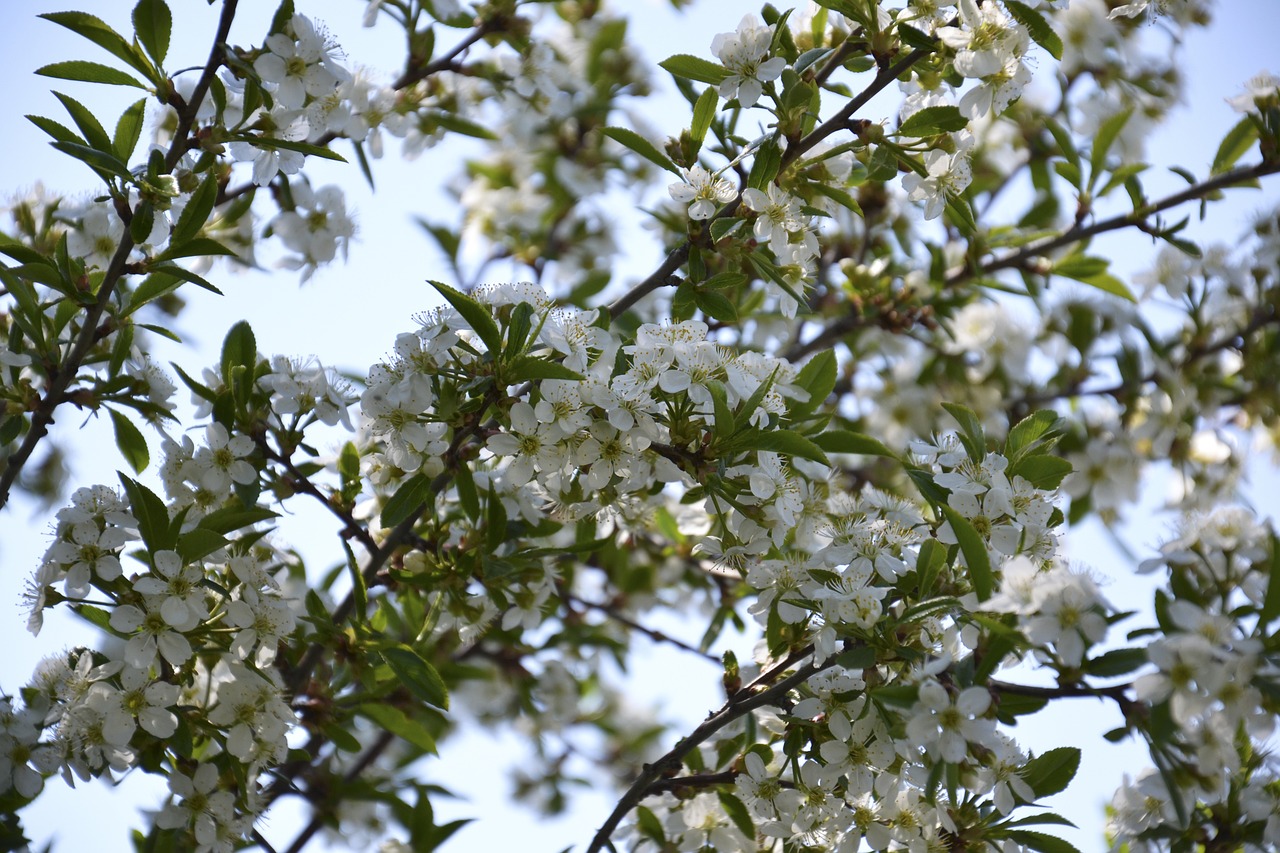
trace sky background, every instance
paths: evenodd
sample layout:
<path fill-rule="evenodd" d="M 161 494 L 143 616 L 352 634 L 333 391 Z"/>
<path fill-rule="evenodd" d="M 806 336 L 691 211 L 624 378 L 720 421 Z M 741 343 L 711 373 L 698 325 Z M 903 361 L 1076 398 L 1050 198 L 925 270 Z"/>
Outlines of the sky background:
<path fill-rule="evenodd" d="M 406 164 L 392 153 L 373 165 L 378 191 L 371 193 L 354 165 L 308 163 L 313 184 L 340 183 L 358 214 L 359 233 L 348 262 L 323 270 L 305 286 L 288 270 L 230 276 L 219 266 L 212 277 L 226 297 L 184 288 L 189 305 L 175 326 L 189 346 L 180 349 L 158 340 L 153 354 L 160 363 L 176 359 L 190 374 L 213 362 L 225 331 L 241 318 L 251 321 L 263 354 L 318 355 L 324 362 L 359 375 L 388 351 L 396 334 L 413 328 L 412 315 L 436 302 L 424 279 L 446 276 L 447 266 L 410 217 L 427 212 L 436 221 L 452 215 L 451 202 L 438 189 L 443 176 L 455 175 L 464 146 L 445 144 Z M 107 56 L 36 14 L 73 8 L 97 14 L 124 31 L 132 2 L 84 0 L 70 5 L 39 0 L 8 3 L 0 22 L 0 78 L 8 83 L 0 136 L 0 195 L 26 190 L 38 181 L 53 192 L 80 194 L 92 188 L 92 173 L 49 148 L 42 132 L 19 117 L 29 112 L 63 119 L 49 88 L 58 87 L 93 106 L 107 127 L 139 93 L 34 77 L 32 70 L 51 61 Z M 1278 71 L 1274 39 L 1280 20 L 1278 0 L 1231 0 L 1219 3 L 1213 27 L 1188 41 L 1186 102 L 1152 141 L 1147 152 L 1153 165 L 1182 165 L 1204 175 L 1223 132 L 1239 118 L 1224 101 L 1261 69 Z M 525 849 L 552 851 L 584 845 L 616 800 L 610 792 L 593 788 L 561 820 L 546 820 L 509 803 L 509 782 L 497 770 L 517 760 L 526 747 L 516 733 L 493 737 L 473 731 L 443 746 L 441 759 L 423 764 L 423 776 L 467 796 L 467 801 L 439 804 L 440 817 L 481 817 L 454 839 L 452 850 L 488 850 L 518 838 Z M 1143 749 L 1105 744 L 1096 735 L 1119 723 L 1113 707 L 1082 701 L 1048 709 L 1014 730 L 1022 745 L 1043 750 L 1066 741 L 1087 747 L 1080 775 L 1056 808 L 1082 824 L 1079 833 L 1064 833 L 1084 851 L 1099 849 L 1102 808 L 1124 772 L 1135 773 L 1148 763 Z M 73 621 L 53 614 L 38 639 L 25 632 L 19 594 L 48 542 L 50 512 L 15 502 L 0 518 L 0 604 L 0 690 L 16 692 L 40 658 L 95 638 Z M 22 818 L 37 845 L 55 839 L 55 850 L 127 850 L 127 830 L 140 824 L 136 808 L 159 804 L 164 785 L 138 772 L 115 791 L 98 781 L 71 792 L 57 778 Z M 616 5 L 632 14 L 634 43 L 651 64 L 678 52 L 710 57 L 709 44 L 715 33 L 732 30 L 750 4 L 705 0 L 681 15 L 655 0 Z M 653 647 L 632 673 L 640 706 L 656 706 L 663 717 L 695 724 L 720 702 L 715 668 Z M 360 28 L 363 2 L 297 0 L 298 10 L 327 25 L 354 65 L 367 65 L 381 80 L 394 77 L 402 39 L 391 27 Z M 117 460 L 108 424 L 68 411 L 55 427 L 64 438 L 77 432 L 72 485 L 114 481 Z M 1131 565 L 1103 529 L 1092 523 L 1071 532 L 1069 553 L 1115 582 L 1105 591 L 1113 601 L 1145 600 L 1145 590 L 1124 580 Z M 169 0 L 177 18 L 169 63 L 175 67 L 203 63 L 219 7 L 192 0 Z M 1262 192 L 1239 191 L 1204 224 L 1192 223 L 1192 237 L 1235 242 L 1252 213 L 1277 202 L 1275 181 Z M 1134 510 L 1118 535 L 1142 554 L 1159 543 L 1172 521 L 1154 513 L 1164 496 L 1158 475 L 1148 483 L 1146 506 Z M 301 542 L 314 570 L 326 569 L 332 556 L 328 521 L 302 510 L 282 521 L 283 540 Z M 658 248 L 632 215 L 621 217 L 622 242 L 631 247 L 617 279 L 639 281 L 658 263 Z M 1154 253 L 1149 241 L 1128 236 L 1098 242 L 1121 271 L 1140 271 Z M 652 127 L 677 131 L 669 116 L 687 117 L 688 109 L 656 66 L 653 82 L 669 94 L 643 107 Z M 261 38 L 275 4 L 244 1 L 230 42 L 247 45 Z M 261 830 L 275 844 L 286 847 L 298 820 L 291 807 L 277 807 Z M 1275 483 L 1272 470 L 1252 471 L 1257 495 Z M 680 625 L 658 625 L 673 634 L 700 634 Z M 636 207 L 635 196 L 620 195 L 621 209 Z M 1153 168 L 1148 195 L 1162 194 Z M 1167 177 L 1166 192 L 1178 188 L 1180 179 Z M 751 643 L 738 639 L 740 657 Z"/>

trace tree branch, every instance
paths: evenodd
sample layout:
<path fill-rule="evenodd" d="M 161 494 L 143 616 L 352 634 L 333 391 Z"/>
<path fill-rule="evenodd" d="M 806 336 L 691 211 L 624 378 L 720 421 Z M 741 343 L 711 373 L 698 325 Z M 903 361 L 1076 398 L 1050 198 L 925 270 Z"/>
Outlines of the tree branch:
<path fill-rule="evenodd" d="M 1096 235 L 1126 227 L 1144 225 L 1150 216 L 1189 201 L 1198 200 L 1213 192 L 1275 173 L 1280 171 L 1280 161 L 1264 161 L 1253 166 L 1231 170 L 1128 213 L 1114 216 L 1087 226 L 1078 224 L 1057 236 L 1038 241 L 1006 256 L 983 263 L 975 269 L 960 271 L 944 280 L 944 287 L 950 287 L 972 278 L 1005 269 L 1021 267 L 1028 261 L 1065 246 L 1086 240 Z"/>
<path fill-rule="evenodd" d="M 343 776 L 343 787 L 353 782 L 379 758 L 390 746 L 395 739 L 394 735 L 384 730 Z M 313 816 L 295 838 L 292 844 L 286 849 L 284 853 L 299 853 L 317 832 L 322 828 L 329 813 L 323 809 L 317 808 L 318 804 L 313 802 Z"/>
<path fill-rule="evenodd" d="M 128 258 L 134 247 L 126 221 L 121 241 L 107 267 L 95 301 L 84 313 L 80 330 L 64 361 L 51 370 L 47 386 L 32 415 L 27 434 L 18 450 L 8 457 L 4 469 L 0 474 L 0 510 L 7 504 L 11 490 L 26 463 L 53 423 L 55 410 L 68 399 L 66 390 L 77 377 L 80 367 L 100 337 L 99 325 L 118 284 L 124 275 Z M 239 0 L 225 0 L 208 59 L 190 100 L 180 112 L 178 126 L 165 159 L 166 171 L 171 171 L 186 151 L 187 137 L 195 121 L 198 108 L 223 60 L 223 49 Z"/>
<path fill-rule="evenodd" d="M 1041 240 L 1002 257 L 990 260 L 973 268 L 960 271 L 943 280 L 943 288 L 951 288 L 969 280 L 1007 269 L 1024 267 L 1028 262 L 1056 249 L 1089 239 L 1094 236 L 1127 227 L 1144 225 L 1150 216 L 1189 201 L 1197 200 L 1213 192 L 1268 175 L 1280 172 L 1280 162 L 1264 161 L 1252 166 L 1226 172 L 1126 214 L 1121 214 L 1086 226 L 1079 224 L 1056 236 Z M 832 320 L 813 339 L 793 347 L 786 354 L 789 359 L 797 359 L 827 347 L 847 333 L 865 325 L 860 315 L 850 313 Z"/>
<path fill-rule="evenodd" d="M 654 629 L 649 628 L 635 621 L 610 604 L 585 600 L 571 593 L 565 592 L 561 596 L 565 602 L 576 604 L 582 607 L 599 611 L 620 624 L 647 637 L 656 643 L 665 643 L 700 657 L 717 665 L 721 663 L 720 658 L 681 640 Z"/>
<path fill-rule="evenodd" d="M 714 713 L 658 760 L 644 766 L 641 773 L 627 790 L 595 835 L 585 853 L 597 853 L 606 848 L 612 849 L 611 837 L 627 814 L 646 797 L 665 774 L 678 769 L 683 758 L 697 746 L 734 721 L 759 707 L 774 704 L 789 691 L 818 673 L 835 666 L 835 659 L 830 659 L 821 665 L 810 662 L 772 686 L 757 692 L 759 685 L 780 673 L 797 655 L 792 655 L 785 661 L 762 675 L 741 691 L 730 698 L 720 710 Z M 812 654 L 812 646 L 797 653 L 801 658 Z"/>

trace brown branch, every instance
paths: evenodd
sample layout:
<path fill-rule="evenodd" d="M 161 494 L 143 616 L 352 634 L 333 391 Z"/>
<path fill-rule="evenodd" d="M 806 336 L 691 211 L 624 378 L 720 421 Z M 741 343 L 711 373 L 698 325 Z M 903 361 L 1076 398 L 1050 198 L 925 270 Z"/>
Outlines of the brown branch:
<path fill-rule="evenodd" d="M 729 770 L 717 773 L 706 773 L 662 779 L 654 782 L 646 792 L 646 796 L 651 796 L 669 791 L 673 792 L 695 788 L 704 788 L 733 782 L 739 774 L 734 770 Z"/>
<path fill-rule="evenodd" d="M 12 487 L 29 459 L 54 422 L 55 409 L 68 400 L 67 391 L 93 347 L 101 337 L 100 324 L 117 286 L 125 274 L 128 258 L 134 247 L 127 222 L 121 241 L 107 267 L 95 301 L 85 312 L 80 330 L 69 352 L 61 364 L 50 370 L 50 377 L 44 393 L 33 412 L 27 434 L 18 450 L 9 456 L 0 477 L 0 509 L 7 504 Z M 165 158 L 166 171 L 171 171 L 185 152 L 187 136 L 195 121 L 199 105 L 223 60 L 223 46 L 228 36 L 238 0 L 225 0 L 211 52 L 191 99 L 180 112 L 177 132 Z"/>
<path fill-rule="evenodd" d="M 496 22 L 492 19 L 482 21 L 457 45 L 447 54 L 420 67 L 409 67 L 391 85 L 393 89 L 400 90 L 415 84 L 440 71 L 457 69 L 456 60 L 471 47 L 497 28 Z"/>
<path fill-rule="evenodd" d="M 1190 201 L 1198 200 L 1213 192 L 1263 177 L 1280 171 L 1280 161 L 1265 160 L 1253 166 L 1231 170 L 1152 203 L 1140 207 L 1129 213 L 1117 215 L 1088 226 L 1079 223 L 1058 236 L 1038 241 L 1008 255 L 986 262 L 971 270 L 962 270 L 944 280 L 944 287 L 950 287 L 975 277 L 992 273 L 1004 269 L 1021 268 L 1029 261 L 1059 248 L 1089 239 L 1100 234 L 1132 226 L 1144 227 L 1152 215 Z"/>
<path fill-rule="evenodd" d="M 944 280 L 943 287 L 948 288 L 1005 269 L 1023 268 L 1031 261 L 1057 249 L 1089 239 L 1100 234 L 1128 227 L 1151 228 L 1146 223 L 1150 216 L 1187 202 L 1197 200 L 1213 192 L 1268 175 L 1280 172 L 1280 162 L 1264 161 L 1253 166 L 1232 170 L 1125 214 L 1121 214 L 1089 225 L 1078 224 L 1059 235 L 1041 240 L 1002 257 L 990 260 L 975 267 L 955 273 Z M 845 334 L 864 325 L 860 315 L 846 314 L 830 322 L 813 339 L 793 347 L 786 353 L 789 358 L 800 358 L 833 344 Z"/>
<path fill-rule="evenodd" d="M 813 676 L 836 665 L 833 657 L 820 665 L 811 661 L 768 688 L 760 689 L 765 680 L 778 676 L 797 656 L 804 657 L 812 654 L 812 647 L 807 647 L 762 675 L 728 700 L 725 704 L 654 763 L 644 765 L 643 770 L 624 794 L 588 845 L 586 853 L 597 853 L 606 848 L 612 849 L 611 837 L 623 819 L 645 798 L 664 775 L 679 768 L 684 757 L 700 744 L 734 721 L 759 707 L 775 704 L 787 693 Z"/>

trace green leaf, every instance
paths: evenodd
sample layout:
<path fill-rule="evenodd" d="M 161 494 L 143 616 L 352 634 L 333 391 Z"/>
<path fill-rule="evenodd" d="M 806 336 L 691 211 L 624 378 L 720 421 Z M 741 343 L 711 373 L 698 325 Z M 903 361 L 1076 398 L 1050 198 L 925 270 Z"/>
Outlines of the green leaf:
<path fill-rule="evenodd" d="M 934 538 L 926 538 L 920 545 L 916 563 L 917 583 L 917 597 L 922 598 L 931 595 L 934 584 L 941 570 L 946 563 L 947 547 Z"/>
<path fill-rule="evenodd" d="M 470 468 L 467 464 L 463 464 L 458 467 L 455 483 L 459 502 L 467 516 L 473 523 L 479 520 L 480 514 L 480 508 L 477 488 Z"/>
<path fill-rule="evenodd" d="M 232 386 L 233 368 L 239 366 L 244 368 L 252 375 L 257 363 L 257 352 L 255 335 L 247 321 L 240 321 L 231 327 L 223 341 L 220 364 L 223 383 L 228 387 Z"/>
<path fill-rule="evenodd" d="M 935 51 L 938 46 L 938 40 L 924 32 L 906 23 L 898 23 L 899 36 L 903 43 L 913 49 Z"/>
<path fill-rule="evenodd" d="M 1271 537 L 1271 552 L 1268 570 L 1268 585 L 1259 616 L 1262 625 L 1267 625 L 1280 616 L 1280 538 L 1273 533 Z"/>
<path fill-rule="evenodd" d="M 133 179 L 127 166 L 112 154 L 84 145 L 72 142 L 55 141 L 51 144 L 54 148 L 67 154 L 91 167 L 105 180 L 109 175 L 128 180 Z"/>
<path fill-rule="evenodd" d="M 218 191 L 218 182 L 215 171 L 211 169 L 209 173 L 192 194 L 174 226 L 170 239 L 172 244 L 178 245 L 188 243 L 196 238 L 205 224 L 216 203 Z"/>
<path fill-rule="evenodd" d="M 1020 773 L 1039 799 L 1064 791 L 1078 771 L 1082 750 L 1075 747 L 1058 747 L 1029 760 Z"/>
<path fill-rule="evenodd" d="M 269 150 L 288 150 L 297 152 L 302 154 L 345 163 L 346 159 L 336 152 L 328 148 L 310 143 L 263 136 L 246 135 L 238 137 L 239 141 L 244 141 L 257 148 Z"/>
<path fill-rule="evenodd" d="M 87 13 L 71 11 L 48 13 L 37 16 L 60 25 L 95 43 L 149 78 L 153 76 L 153 70 L 135 46 L 118 33 L 101 19 Z"/>
<path fill-rule="evenodd" d="M 54 90 L 54 95 L 62 104 L 82 134 L 90 147 L 114 156 L 114 145 L 95 115 L 82 104 L 69 96 Z"/>
<path fill-rule="evenodd" d="M 1010 430 L 1005 447 L 1005 454 L 1012 462 L 1022 455 L 1024 451 L 1036 446 L 1042 442 L 1048 442 L 1059 434 L 1057 426 L 1060 420 L 1058 414 L 1051 410 L 1038 410 L 1020 421 Z"/>
<path fill-rule="evenodd" d="M 382 510 L 381 522 L 384 527 L 395 527 L 419 511 L 431 495 L 431 480 L 423 474 L 417 474 L 405 481 L 387 501 Z"/>
<path fill-rule="evenodd" d="M 144 123 L 146 99 L 139 99 L 122 113 L 117 123 L 112 141 L 112 147 L 117 157 L 126 162 L 130 159 L 140 137 Z"/>
<path fill-rule="evenodd" d="M 169 513 L 163 501 L 146 487 L 118 472 L 119 477 L 129 500 L 131 511 L 138 523 L 138 530 L 144 543 L 151 550 L 160 550 L 173 549 L 177 537 L 172 534 Z"/>
<path fill-rule="evenodd" d="M 336 748 L 347 753 L 355 754 L 363 751 L 363 746 L 358 739 L 341 725 L 335 723 L 331 723 L 322 727 L 322 732 L 333 744 Z"/>
<path fill-rule="evenodd" d="M 637 827 L 641 835 L 648 838 L 656 843 L 661 850 L 667 846 L 667 841 L 661 820 L 649 808 L 642 806 L 637 806 L 635 811 L 637 816 Z"/>
<path fill-rule="evenodd" d="M 1052 273 L 1078 280 L 1085 280 L 1090 277 L 1106 271 L 1110 263 L 1107 259 L 1096 257 L 1091 257 L 1078 253 L 1073 253 L 1055 262 L 1052 266 Z"/>
<path fill-rule="evenodd" d="M 897 133 L 902 136 L 913 137 L 933 136 L 963 130 L 968 126 L 968 121 L 956 106 L 947 105 L 927 107 L 912 114 L 899 126 Z"/>
<path fill-rule="evenodd" d="M 986 545 L 970 521 L 945 503 L 939 506 L 951 526 L 965 559 L 973 589 L 980 601 L 986 601 L 991 595 L 994 588 L 994 575 Z"/>
<path fill-rule="evenodd" d="M 383 657 L 404 686 L 412 693 L 424 702 L 441 709 L 447 710 L 449 706 L 448 693 L 444 683 L 437 670 L 411 648 L 405 645 L 399 645 L 382 650 Z"/>
<path fill-rule="evenodd" d="M 1006 831 L 1005 836 L 1017 842 L 1027 849 L 1038 851 L 1042 853 L 1081 853 L 1075 846 L 1063 839 L 1043 833 L 1030 830 L 1015 829 Z"/>
<path fill-rule="evenodd" d="M 824 403 L 834 388 L 837 380 L 838 367 L 834 351 L 828 348 L 814 356 L 800 370 L 794 384 L 807 391 L 810 395 L 808 402 L 793 404 L 793 410 L 799 412 L 811 412 Z"/>
<path fill-rule="evenodd" d="M 800 434 L 789 430 L 758 430 L 751 428 L 740 431 L 730 442 L 736 445 L 741 437 L 742 450 L 771 451 L 794 457 L 806 458 L 826 465 L 830 464 L 828 457 L 817 444 Z"/>
<path fill-rule="evenodd" d="M 54 78 L 109 85 L 124 85 L 146 90 L 148 87 L 134 77 L 120 70 L 94 62 L 78 60 L 73 60 L 48 64 L 36 70 L 37 75 Z"/>
<path fill-rule="evenodd" d="M 226 534 L 249 527 L 260 522 L 279 517 L 277 513 L 262 507 L 225 507 L 214 511 L 206 515 L 199 521 L 198 526 L 216 533 Z"/>
<path fill-rule="evenodd" d="M 490 352 L 496 354 L 502 352 L 502 336 L 489 311 L 473 298 L 441 282 L 428 280 L 429 284 L 436 289 L 447 302 L 455 309 L 477 334 Z"/>
<path fill-rule="evenodd" d="M 1056 59 L 1061 60 L 1063 52 L 1063 44 L 1061 39 L 1053 29 L 1043 15 L 1018 0 L 1005 0 L 1004 5 L 1016 20 L 1026 28 L 1032 40 L 1042 47 Z"/>
<path fill-rule="evenodd" d="M 1084 665 L 1085 672 L 1091 676 L 1103 678 L 1117 677 L 1125 675 L 1136 670 L 1147 663 L 1149 659 L 1145 648 L 1137 647 L 1114 649 L 1088 661 Z"/>
<path fill-rule="evenodd" d="M 717 91 L 713 88 L 708 88 L 702 92 L 694 106 L 690 135 L 699 145 L 703 142 L 715 115 L 719 100 Z"/>
<path fill-rule="evenodd" d="M 657 149 L 654 145 L 632 130 L 620 127 L 605 127 L 600 131 L 606 136 L 621 144 L 635 153 L 664 169 L 679 176 L 681 171 L 669 158 Z"/>
<path fill-rule="evenodd" d="M 214 256 L 228 256 L 235 257 L 236 253 L 217 241 L 209 238 L 198 237 L 182 243 L 175 243 L 171 240 L 170 247 L 165 251 L 154 257 L 152 261 L 172 260 L 187 257 Z"/>
<path fill-rule="evenodd" d="M 446 131 L 473 138 L 495 141 L 499 138 L 493 131 L 480 124 L 462 117 L 455 112 L 433 111 L 427 114 L 428 119 Z"/>
<path fill-rule="evenodd" d="M 557 362 L 550 361 L 545 358 L 527 355 L 522 355 L 510 360 L 503 372 L 503 379 L 512 384 L 528 380 L 541 379 L 557 379 L 579 381 L 585 379 L 582 375 Z"/>
<path fill-rule="evenodd" d="M 714 417 L 714 434 L 718 437 L 725 437 L 733 435 L 737 428 L 736 420 L 727 402 L 727 393 L 722 383 L 716 380 L 709 380 L 704 385 L 712 398 Z"/>
<path fill-rule="evenodd" d="M 743 285 L 748 281 L 748 277 L 744 274 L 739 272 L 722 272 L 710 277 L 698 285 L 701 289 L 726 289 Z"/>
<path fill-rule="evenodd" d="M 169 47 L 172 25 L 172 14 L 164 0 L 139 0 L 132 13 L 133 25 L 139 41 L 157 65 L 163 65 Z"/>
<path fill-rule="evenodd" d="M 116 443 L 126 461 L 136 473 L 141 473 L 149 463 L 149 452 L 147 444 L 140 430 L 122 413 L 113 409 L 108 409 L 114 428 Z"/>
<path fill-rule="evenodd" d="M 756 829 L 748 809 L 741 800 L 728 791 L 718 790 L 717 795 L 726 814 L 734 824 L 743 834 L 747 838 L 756 838 Z"/>
<path fill-rule="evenodd" d="M 813 437 L 815 444 L 825 451 L 835 453 L 845 453 L 880 456 L 891 458 L 896 458 L 895 454 L 876 438 L 868 435 L 847 430 L 833 429 L 819 434 Z"/>
<path fill-rule="evenodd" d="M 499 550 L 508 537 L 508 518 L 503 501 L 491 482 L 488 490 L 486 508 L 485 543 L 487 550 L 491 554 Z"/>
<path fill-rule="evenodd" d="M 1056 489 L 1067 475 L 1073 471 L 1073 465 L 1064 458 L 1047 454 L 1035 454 L 1023 458 L 1017 465 L 1009 467 L 1009 476 L 1021 476 L 1037 489 L 1050 490 Z"/>
<path fill-rule="evenodd" d="M 730 300 L 722 294 L 712 290 L 705 290 L 696 287 L 693 292 L 694 303 L 706 316 L 724 323 L 735 323 L 738 319 L 737 309 Z"/>
<path fill-rule="evenodd" d="M 436 752 L 435 740 L 426 727 L 419 722 L 408 717 L 396 707 L 386 704 L 365 703 L 357 706 L 356 711 L 382 728 L 420 749 L 432 754 Z"/>
<path fill-rule="evenodd" d="M 986 456 L 986 443 L 985 432 L 981 422 L 976 413 L 967 407 L 957 403 L 943 402 L 942 406 L 959 424 L 961 428 L 960 438 L 966 449 L 971 460 L 976 463 L 982 462 Z"/>
<path fill-rule="evenodd" d="M 222 291 L 199 275 L 176 264 L 168 262 L 152 263 L 151 268 L 154 272 L 192 283 L 217 295 L 222 295 Z"/>
<path fill-rule="evenodd" d="M 730 76 L 730 72 L 723 66 L 695 56 L 683 54 L 677 54 L 659 63 L 660 67 L 676 76 L 704 83 L 718 85 Z"/>
<path fill-rule="evenodd" d="M 1223 139 L 1215 155 L 1211 169 L 1211 176 L 1229 171 L 1242 156 L 1249 151 L 1258 138 L 1258 127 L 1250 116 L 1246 116 L 1229 131 Z"/>
<path fill-rule="evenodd" d="M 1126 284 L 1110 273 L 1101 273 L 1096 275 L 1078 279 L 1083 283 L 1136 304 L 1137 300 Z"/>
<path fill-rule="evenodd" d="M 201 559 L 230 544 L 226 538 L 219 533 L 204 527 L 198 526 L 177 538 L 176 550 L 187 563 L 192 563 Z"/>
<path fill-rule="evenodd" d="M 142 200 L 138 204 L 129 223 L 129 233 L 132 240 L 135 244 L 143 244 L 151 233 L 154 225 L 155 214 L 154 207 L 150 201 Z"/>
<path fill-rule="evenodd" d="M 1091 174 L 1089 188 L 1093 188 L 1104 170 L 1106 159 L 1110 149 L 1132 113 L 1131 109 L 1119 112 L 1103 121 L 1093 141 L 1093 146 L 1090 156 Z"/>
<path fill-rule="evenodd" d="M 781 164 L 781 149 L 775 136 L 770 138 L 757 149 L 747 181 L 749 187 L 763 190 L 777 177 Z"/>
<path fill-rule="evenodd" d="M 906 472 L 925 500 L 932 504 L 941 505 L 947 502 L 948 493 L 934 482 L 931 472 L 918 467 L 907 467 Z"/>

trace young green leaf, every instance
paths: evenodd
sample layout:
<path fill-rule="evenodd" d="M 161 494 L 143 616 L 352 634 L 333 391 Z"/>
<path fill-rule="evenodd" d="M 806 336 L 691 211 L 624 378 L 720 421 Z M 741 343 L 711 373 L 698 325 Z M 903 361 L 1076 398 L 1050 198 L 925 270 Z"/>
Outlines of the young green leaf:
<path fill-rule="evenodd" d="M 232 386 L 232 371 L 234 367 L 240 366 L 252 372 L 257 365 L 257 352 L 255 335 L 247 321 L 241 321 L 232 326 L 224 339 L 221 355 L 221 376 L 225 385 Z"/>
<path fill-rule="evenodd" d="M 121 160 L 127 163 L 131 157 L 137 145 L 144 124 L 146 99 L 140 99 L 124 111 L 117 122 L 112 141 L 112 148 L 116 156 Z"/>
<path fill-rule="evenodd" d="M 676 76 L 704 83 L 718 85 L 730 76 L 730 72 L 723 66 L 695 56 L 683 54 L 678 54 L 660 62 L 659 66 Z"/>
<path fill-rule="evenodd" d="M 502 352 L 502 335 L 490 312 L 471 297 L 441 282 L 428 280 L 429 284 L 438 291 L 441 295 L 462 317 L 472 328 L 491 353 L 495 354 Z"/>
<path fill-rule="evenodd" d="M 435 754 L 436 750 L 435 740 L 426 727 L 416 720 L 410 718 L 393 705 L 382 703 L 367 703 L 356 706 L 356 711 L 382 728 L 427 753 Z"/>
<path fill-rule="evenodd" d="M 132 13 L 132 21 L 139 41 L 158 66 L 162 66 L 166 57 L 169 46 L 172 26 L 172 13 L 164 0 L 139 0 Z"/>
<path fill-rule="evenodd" d="M 395 527 L 419 511 L 431 494 L 431 480 L 423 474 L 417 474 L 405 481 L 387 501 L 382 510 L 380 523 L 385 527 Z"/>
<path fill-rule="evenodd" d="M 649 161 L 670 172 L 679 176 L 681 171 L 668 157 L 661 152 L 650 142 L 632 130 L 620 127 L 605 127 L 600 132 Z"/>
<path fill-rule="evenodd" d="M 1251 116 L 1246 116 L 1232 128 L 1223 139 L 1216 153 L 1211 169 L 1211 175 L 1221 174 L 1231 169 L 1242 156 L 1247 153 L 1257 140 L 1259 135 L 1257 125 Z"/>
<path fill-rule="evenodd" d="M 900 125 L 897 131 L 899 135 L 910 137 L 919 137 L 932 136 L 964 130 L 968 125 L 968 121 L 956 106 L 941 106 L 927 107 L 912 114 Z"/>
<path fill-rule="evenodd" d="M 170 239 L 173 244 L 184 244 L 196 238 L 205 224 L 216 203 L 218 191 L 218 180 L 214 170 L 210 170 L 208 174 L 192 194 L 174 226 Z"/>
<path fill-rule="evenodd" d="M 941 504 L 940 507 L 950 525 L 965 558 L 970 581 L 979 601 L 988 600 L 994 590 L 994 575 L 986 545 L 971 522 L 947 504 Z"/>
<path fill-rule="evenodd" d="M 60 25 L 95 43 L 149 78 L 155 77 L 154 70 L 137 48 L 102 20 L 87 13 L 70 11 L 41 14 L 38 17 Z"/>
<path fill-rule="evenodd" d="M 108 411 L 112 421 L 117 445 L 125 459 L 133 470 L 137 473 L 141 473 L 149 463 L 149 451 L 145 439 L 140 430 L 123 413 L 109 408 Z"/>
<path fill-rule="evenodd" d="M 882 442 L 871 436 L 847 430 L 831 429 L 823 432 L 813 437 L 814 442 L 825 451 L 835 453 L 845 453 L 881 456 L 889 458 L 896 458 L 894 453 L 887 448 Z"/>
<path fill-rule="evenodd" d="M 1042 47 L 1052 56 L 1061 61 L 1063 52 L 1063 42 L 1043 15 L 1019 0 L 1004 0 L 1004 5 L 1015 19 L 1025 27 L 1032 40 Z"/>
<path fill-rule="evenodd" d="M 120 70 L 98 63 L 80 60 L 71 60 L 46 65 L 36 70 L 35 74 L 46 77 L 109 85 L 118 85 L 129 86 L 146 90 L 147 86 L 136 78 Z"/>
<path fill-rule="evenodd" d="M 1024 766 L 1021 775 L 1039 799 L 1065 790 L 1077 772 L 1081 756 L 1081 749 L 1074 747 L 1059 747 L 1048 751 L 1029 760 Z"/>
<path fill-rule="evenodd" d="M 422 701 L 441 709 L 447 710 L 449 706 L 448 693 L 442 678 L 434 667 L 411 648 L 405 645 L 399 645 L 382 650 L 383 657 L 404 686 Z"/>
<path fill-rule="evenodd" d="M 719 100 L 717 91 L 713 88 L 708 88 L 702 92 L 694 106 L 690 135 L 699 145 L 703 142 L 715 115 Z"/>
<path fill-rule="evenodd" d="M 54 95 L 62 104 L 84 137 L 89 146 L 103 152 L 114 156 L 114 146 L 112 141 L 101 124 L 91 111 L 82 104 L 69 96 L 54 90 Z"/>

